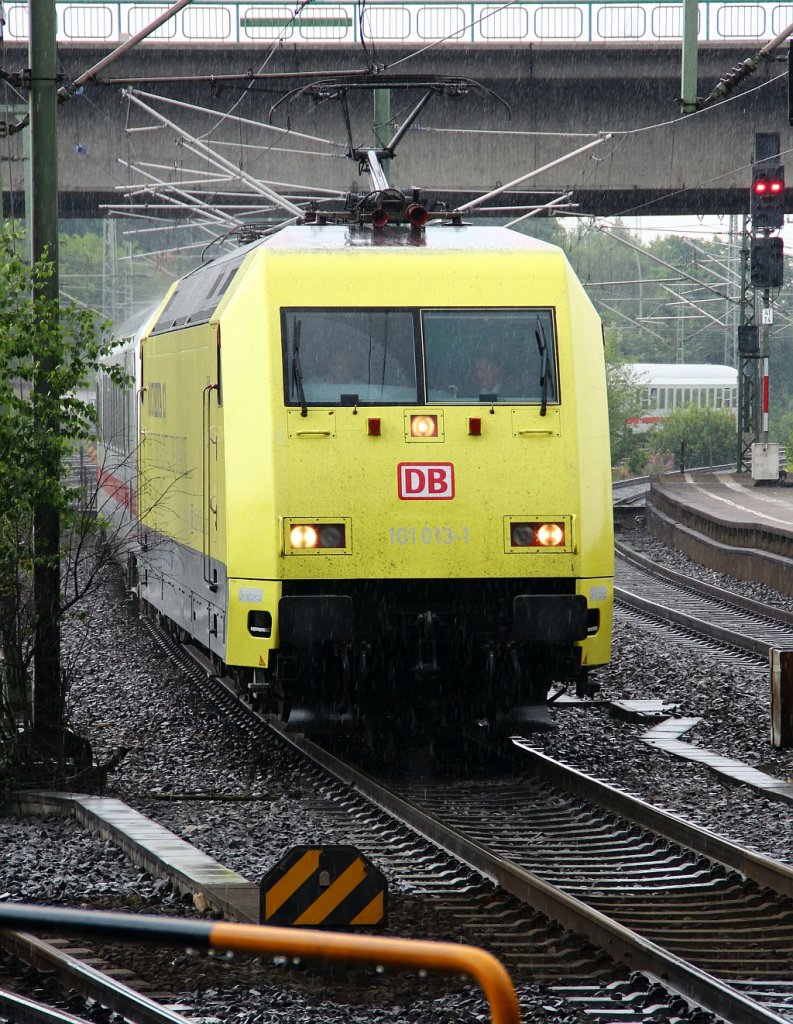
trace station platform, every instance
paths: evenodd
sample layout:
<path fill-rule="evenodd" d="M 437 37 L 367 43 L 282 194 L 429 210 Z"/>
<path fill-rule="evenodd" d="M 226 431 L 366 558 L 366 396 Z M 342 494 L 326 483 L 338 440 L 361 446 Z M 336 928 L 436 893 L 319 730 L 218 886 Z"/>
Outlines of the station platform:
<path fill-rule="evenodd" d="M 699 471 L 652 476 L 646 504 L 647 530 L 663 542 L 682 551 L 700 563 L 743 580 L 764 583 L 788 595 L 793 595 L 793 487 L 785 481 L 772 484 L 754 482 L 749 474 Z"/>

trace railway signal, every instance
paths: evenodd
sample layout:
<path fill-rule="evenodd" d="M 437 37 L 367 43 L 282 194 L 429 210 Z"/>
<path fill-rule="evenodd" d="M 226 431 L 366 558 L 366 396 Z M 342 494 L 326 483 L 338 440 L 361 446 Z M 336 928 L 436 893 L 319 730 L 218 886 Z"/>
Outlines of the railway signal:
<path fill-rule="evenodd" d="M 775 237 L 752 238 L 750 253 L 750 263 L 751 283 L 755 288 L 766 289 L 782 287 L 783 281 L 783 242 L 781 238 Z"/>
<path fill-rule="evenodd" d="M 752 172 L 751 201 L 750 206 L 753 230 L 776 229 L 784 226 L 785 206 L 785 193 L 784 168 L 781 164 L 768 165 L 764 163 L 753 165 Z"/>

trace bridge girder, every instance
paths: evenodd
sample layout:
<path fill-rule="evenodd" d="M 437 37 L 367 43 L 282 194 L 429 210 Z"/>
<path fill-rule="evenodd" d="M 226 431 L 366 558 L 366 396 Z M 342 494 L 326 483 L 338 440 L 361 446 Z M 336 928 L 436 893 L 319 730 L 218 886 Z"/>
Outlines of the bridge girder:
<path fill-rule="evenodd" d="M 580 213 L 597 215 L 734 214 L 747 210 L 753 140 L 757 131 L 780 131 L 782 152 L 790 148 L 793 131 L 787 123 L 787 84 L 773 63 L 762 67 L 736 98 L 685 118 L 679 114 L 680 47 L 655 44 L 483 46 L 465 49 L 445 43 L 399 66 L 413 73 L 463 75 L 475 79 L 504 99 L 512 110 L 509 118 L 499 103 L 480 93 L 434 97 L 402 142 L 391 172 L 396 186 L 432 188 L 434 198 L 456 205 L 566 154 L 600 132 L 613 132 L 612 140 L 592 152 L 547 171 L 516 192 L 498 196 L 498 206 L 541 202 L 569 189 Z M 93 84 L 61 108 L 58 145 L 62 216 L 96 216 L 104 204 L 119 202 L 119 185 L 140 180 L 121 167 L 118 158 L 160 165 L 176 179 L 201 165 L 169 128 L 127 134 L 125 128 L 150 125 L 142 111 L 128 111 L 119 85 Z M 249 173 L 265 179 L 342 189 L 367 187 L 354 162 L 344 159 L 341 150 L 320 157 L 290 150 L 322 149 L 301 141 L 262 150 L 244 150 L 243 143 L 271 143 L 251 128 L 225 122 L 213 130 L 212 139 L 227 143 L 223 153 L 235 152 Z M 106 77 L 217 76 L 258 67 L 267 51 L 215 46 L 187 48 L 147 44 L 118 61 Z M 360 48 L 282 46 L 267 63 L 267 71 L 294 73 L 356 69 L 365 66 Z M 339 103 L 303 101 L 278 108 L 274 123 L 319 136 L 343 142 L 346 137 Z M 240 96 L 242 87 L 204 81 L 196 84 L 174 83 L 140 88 L 225 113 Z M 722 74 L 757 47 L 749 41 L 745 45 L 703 44 L 700 48 L 700 95 L 707 94 Z M 252 83 L 236 114 L 266 122 L 271 104 L 287 89 L 286 83 Z M 6 212 L 13 200 L 18 211 L 23 193 L 22 153 L 18 134 L 4 160 L 11 165 L 4 177 Z M 94 47 L 62 46 L 58 52 L 67 79 L 75 77 L 107 52 Z M 364 145 L 371 136 L 372 106 L 369 94 L 351 96 L 352 121 Z M 214 123 L 203 114 L 156 106 L 185 131 L 200 136 Z M 26 64 L 26 49 L 6 45 L 6 71 Z M 378 48 L 377 59 L 386 65 L 405 56 L 405 50 Z"/>

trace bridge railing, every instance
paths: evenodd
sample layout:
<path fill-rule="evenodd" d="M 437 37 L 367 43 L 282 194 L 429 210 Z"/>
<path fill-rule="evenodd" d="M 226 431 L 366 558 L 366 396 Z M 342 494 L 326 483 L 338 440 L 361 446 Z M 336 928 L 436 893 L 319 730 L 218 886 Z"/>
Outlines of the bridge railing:
<path fill-rule="evenodd" d="M 147 41 L 161 44 L 235 44 L 264 45 L 278 41 L 304 45 L 358 43 L 362 39 L 385 45 L 420 45 L 438 41 L 461 44 L 562 42 L 566 43 L 671 42 L 682 38 L 683 4 L 664 0 L 641 3 L 596 0 L 548 2 L 482 3 L 433 0 L 401 3 L 389 2 L 343 3 L 319 0 L 296 10 L 284 2 L 193 2 L 152 34 Z M 99 3 L 88 0 L 56 3 L 59 42 L 116 43 L 138 32 L 169 7 L 168 3 L 115 2 Z M 793 3 L 748 3 L 737 0 L 705 0 L 699 3 L 699 38 L 702 42 L 771 39 L 793 20 Z M 28 41 L 28 3 L 9 3 L 5 9 L 5 42 Z"/>

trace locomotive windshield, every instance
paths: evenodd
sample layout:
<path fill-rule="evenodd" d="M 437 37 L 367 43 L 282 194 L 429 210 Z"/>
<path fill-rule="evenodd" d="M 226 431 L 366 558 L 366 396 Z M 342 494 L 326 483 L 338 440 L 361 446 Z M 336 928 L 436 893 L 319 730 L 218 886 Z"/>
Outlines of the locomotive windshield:
<path fill-rule="evenodd" d="M 287 401 L 294 404 L 407 404 L 416 402 L 415 337 L 414 315 L 411 311 L 391 310 L 306 310 L 284 311 Z"/>
<path fill-rule="evenodd" d="M 544 406 L 558 402 L 554 317 L 549 309 L 311 309 L 283 310 L 284 365 L 286 400 L 291 405 L 415 404 L 432 403 L 535 403 Z"/>
<path fill-rule="evenodd" d="M 445 309 L 422 311 L 425 356 L 427 401 L 431 403 L 460 403 L 464 404 L 506 402 L 555 403 L 558 399 L 553 320 L 549 310 L 529 309 Z"/>

